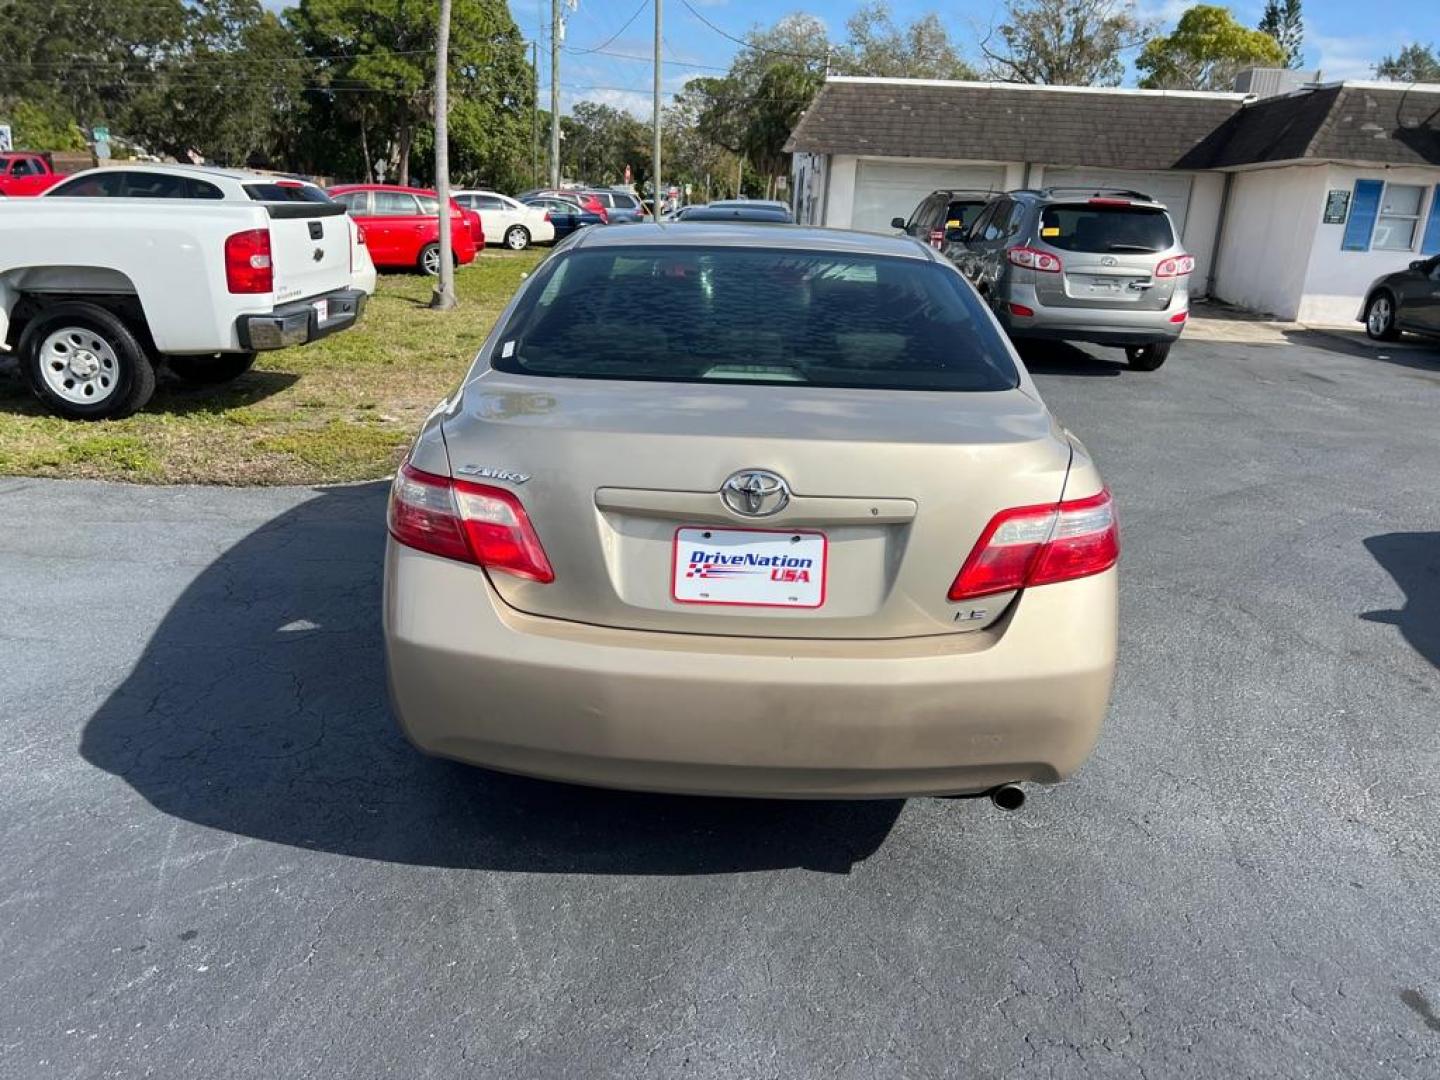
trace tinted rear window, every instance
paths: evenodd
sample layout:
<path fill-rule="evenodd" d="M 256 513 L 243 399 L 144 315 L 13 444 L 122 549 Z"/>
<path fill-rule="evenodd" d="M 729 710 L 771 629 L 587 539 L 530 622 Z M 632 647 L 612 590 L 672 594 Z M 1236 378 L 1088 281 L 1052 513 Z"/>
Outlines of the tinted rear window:
<path fill-rule="evenodd" d="M 1040 239 L 1050 246 L 1064 250 L 1084 252 L 1158 252 L 1171 247 L 1175 241 L 1168 216 L 1162 209 L 1117 205 L 1090 204 L 1045 206 L 1041 216 Z"/>
<path fill-rule="evenodd" d="M 637 248 L 574 252 L 549 260 L 531 281 L 490 359 L 497 370 L 541 376 L 692 382 L 805 384 L 822 386 L 927 390 L 986 391 L 1015 388 L 1019 376 L 1001 337 L 974 296 L 954 272 L 926 260 L 747 248 Z"/>
<path fill-rule="evenodd" d="M 948 230 L 959 228 L 967 228 L 973 224 L 988 203 L 983 200 L 956 200 L 950 202 L 946 210 L 946 218 L 942 226 Z"/>
<path fill-rule="evenodd" d="M 324 191 L 316 187 L 303 184 L 294 185 L 277 183 L 244 184 L 244 190 L 252 200 L 263 202 L 291 202 L 328 203 L 332 201 Z"/>

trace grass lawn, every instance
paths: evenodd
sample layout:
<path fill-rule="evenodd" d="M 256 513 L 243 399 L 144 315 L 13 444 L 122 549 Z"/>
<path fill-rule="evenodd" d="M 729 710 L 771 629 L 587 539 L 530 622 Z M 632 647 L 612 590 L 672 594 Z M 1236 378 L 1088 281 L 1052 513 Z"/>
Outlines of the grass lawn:
<path fill-rule="evenodd" d="M 376 478 L 392 471 L 425 415 L 458 383 L 491 325 L 522 279 L 543 258 L 544 252 L 485 252 L 472 265 L 456 271 L 460 308 L 444 314 L 427 309 L 432 280 L 416 275 L 383 275 L 359 325 L 309 346 L 262 353 L 251 372 L 224 387 L 188 389 L 163 371 L 155 397 L 143 411 L 125 420 L 84 423 L 63 420 L 44 413 L 10 360 L 0 374 L 0 474 L 118 479 L 149 483 L 306 484 Z"/>

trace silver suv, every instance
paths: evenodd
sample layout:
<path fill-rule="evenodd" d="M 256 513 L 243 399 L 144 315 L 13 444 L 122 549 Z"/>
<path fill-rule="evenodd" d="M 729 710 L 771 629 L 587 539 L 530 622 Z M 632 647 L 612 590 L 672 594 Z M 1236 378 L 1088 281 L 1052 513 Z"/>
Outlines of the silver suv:
<path fill-rule="evenodd" d="M 1162 365 L 1189 316 L 1188 282 L 1196 261 L 1180 247 L 1167 209 L 1145 193 L 1114 189 L 1049 188 L 1008 192 L 991 202 L 962 237 L 946 245 L 945 251 L 981 292 L 1013 339 L 1058 339 L 1124 347 L 1131 367 L 1149 371 Z"/>

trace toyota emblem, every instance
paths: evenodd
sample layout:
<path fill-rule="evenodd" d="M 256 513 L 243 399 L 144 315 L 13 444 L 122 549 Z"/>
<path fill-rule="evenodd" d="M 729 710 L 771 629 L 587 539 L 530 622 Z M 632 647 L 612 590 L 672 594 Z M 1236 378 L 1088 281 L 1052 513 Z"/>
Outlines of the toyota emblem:
<path fill-rule="evenodd" d="M 721 487 L 722 502 L 734 513 L 749 517 L 765 517 L 774 515 L 786 507 L 790 499 L 790 491 L 784 479 L 775 473 L 766 470 L 748 469 L 732 474 Z"/>

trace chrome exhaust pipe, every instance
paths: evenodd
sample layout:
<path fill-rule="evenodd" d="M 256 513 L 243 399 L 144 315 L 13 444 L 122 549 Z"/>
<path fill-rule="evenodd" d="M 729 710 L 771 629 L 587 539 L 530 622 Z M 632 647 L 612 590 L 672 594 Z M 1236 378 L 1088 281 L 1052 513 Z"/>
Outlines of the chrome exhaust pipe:
<path fill-rule="evenodd" d="M 991 789 L 988 793 L 990 799 L 997 808 L 1006 812 L 1013 812 L 1022 808 L 1026 800 L 1026 795 L 1023 789 L 1017 784 L 1007 783 Z"/>

